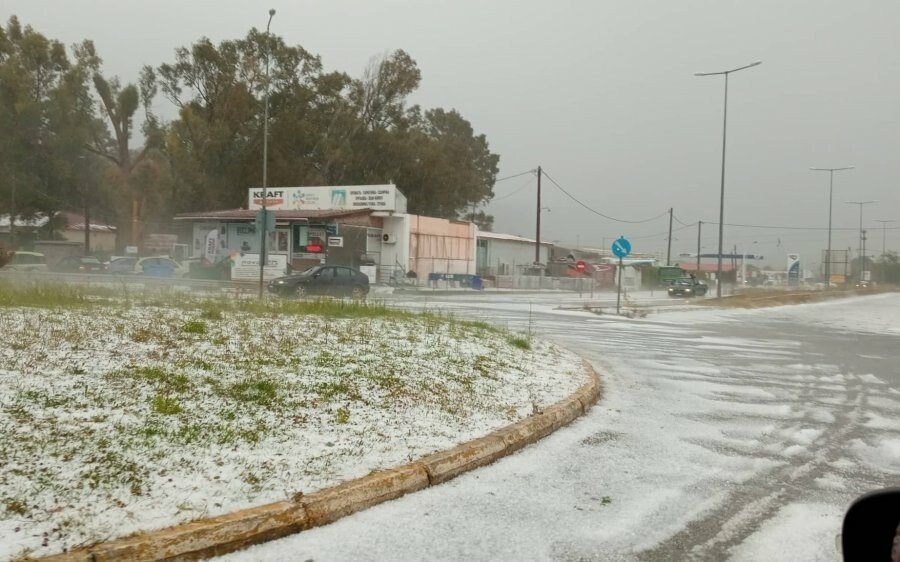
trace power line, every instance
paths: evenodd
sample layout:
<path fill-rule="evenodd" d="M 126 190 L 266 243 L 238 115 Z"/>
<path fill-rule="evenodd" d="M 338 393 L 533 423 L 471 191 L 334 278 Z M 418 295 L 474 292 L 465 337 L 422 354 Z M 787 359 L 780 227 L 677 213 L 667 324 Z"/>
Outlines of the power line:
<path fill-rule="evenodd" d="M 534 168 L 533 170 L 528 170 L 520 173 L 508 176 L 494 180 L 494 184 L 507 180 L 522 176 L 528 174 L 532 174 L 532 176 L 535 172 Z"/>
<path fill-rule="evenodd" d="M 489 201 L 488 204 L 508 198 L 513 196 L 520 192 L 526 188 L 531 186 L 532 179 L 529 178 L 526 182 L 511 192 L 507 194 L 500 197 L 494 198 Z"/>
<path fill-rule="evenodd" d="M 597 215 L 612 221 L 624 223 L 635 224 L 650 222 L 658 219 L 668 214 L 669 210 L 668 209 L 656 216 L 643 220 L 628 220 L 612 217 L 604 214 L 590 207 L 572 195 L 567 191 L 548 174 L 543 170 L 543 175 L 549 180 L 568 197 L 589 211 Z"/>
<path fill-rule="evenodd" d="M 675 221 L 684 226 L 692 226 L 697 224 L 696 222 L 689 225 L 686 223 L 680 220 L 678 217 L 673 214 L 673 217 Z"/>
<path fill-rule="evenodd" d="M 810 227 L 794 226 L 772 225 L 762 225 L 735 223 L 724 223 L 725 226 L 744 228 L 769 229 L 776 230 L 789 230 L 812 231 L 827 231 L 828 227 Z M 844 231 L 859 232 L 859 227 L 848 227 L 842 228 L 834 227 L 832 231 Z M 705 224 L 716 225 L 720 224 L 716 221 L 703 221 Z M 886 230 L 900 230 L 900 227 L 891 227 Z M 683 225 L 687 224 L 676 218 L 676 221 Z"/>
<path fill-rule="evenodd" d="M 660 236 L 664 236 L 668 235 L 668 230 L 659 233 L 648 235 L 629 237 L 630 239 L 635 240 L 654 238 L 656 238 Z M 673 233 L 687 229 L 696 226 L 696 223 L 692 224 L 686 224 L 683 226 L 672 230 Z"/>

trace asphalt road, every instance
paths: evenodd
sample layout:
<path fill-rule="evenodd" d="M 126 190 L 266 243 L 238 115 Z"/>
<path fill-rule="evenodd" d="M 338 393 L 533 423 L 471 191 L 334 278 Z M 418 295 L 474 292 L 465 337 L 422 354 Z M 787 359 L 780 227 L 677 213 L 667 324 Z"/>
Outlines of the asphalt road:
<path fill-rule="evenodd" d="M 900 482 L 900 369 L 896 368 L 900 338 L 900 295 L 761 311 L 718 312 L 700 311 L 675 312 L 631 320 L 552 309 L 560 303 L 549 296 L 524 302 L 519 296 L 499 296 L 464 300 L 458 297 L 394 299 L 394 303 L 417 308 L 440 308 L 502 324 L 554 340 L 584 355 L 600 371 L 605 387 L 602 401 L 583 419 L 515 455 L 446 484 L 384 504 L 331 525 L 232 555 L 230 560 L 772 560 L 835 560 L 835 539 L 844 509 L 856 495 Z M 880 319 L 882 328 L 869 329 L 865 315 Z M 839 320 L 851 313 L 861 322 L 842 326 Z"/>

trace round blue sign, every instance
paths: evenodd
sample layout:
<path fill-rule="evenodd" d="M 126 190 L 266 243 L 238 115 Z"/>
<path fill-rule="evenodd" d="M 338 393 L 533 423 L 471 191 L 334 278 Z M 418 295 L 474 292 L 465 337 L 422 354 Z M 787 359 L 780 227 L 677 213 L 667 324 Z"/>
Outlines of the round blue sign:
<path fill-rule="evenodd" d="M 623 258 L 630 254 L 632 249 L 631 243 L 626 239 L 624 237 L 620 237 L 612 243 L 611 249 L 613 253 L 616 257 Z"/>

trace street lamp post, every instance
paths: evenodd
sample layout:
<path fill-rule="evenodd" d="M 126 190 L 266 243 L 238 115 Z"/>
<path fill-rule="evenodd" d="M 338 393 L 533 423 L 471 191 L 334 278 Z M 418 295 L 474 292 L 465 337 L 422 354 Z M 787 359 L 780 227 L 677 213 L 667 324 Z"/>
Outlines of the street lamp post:
<path fill-rule="evenodd" d="M 710 72 L 700 72 L 693 74 L 696 76 L 714 76 L 725 75 L 724 94 L 723 127 L 722 162 L 721 169 L 720 203 L 718 249 L 717 282 L 717 297 L 722 298 L 722 261 L 724 226 L 724 202 L 725 180 L 726 147 L 727 133 L 728 84 L 729 74 L 742 70 L 754 67 L 760 65 L 762 61 L 757 61 L 750 64 L 740 67 L 724 71 Z"/>
<path fill-rule="evenodd" d="M 825 262 L 825 285 L 826 289 L 830 288 L 831 263 L 832 257 L 832 217 L 833 195 L 833 176 L 835 171 L 841 171 L 854 169 L 854 166 L 836 168 L 823 168 L 811 167 L 810 170 L 815 171 L 825 171 L 829 172 L 830 181 L 829 182 L 829 200 L 828 223 L 828 237 L 827 252 Z"/>
<path fill-rule="evenodd" d="M 863 221 L 863 206 L 869 204 L 877 203 L 879 201 L 873 200 L 866 201 L 845 201 L 844 204 L 853 204 L 859 206 L 859 214 L 860 218 L 859 227 L 859 251 L 860 267 L 859 280 L 860 282 L 864 281 L 865 259 L 863 242 L 864 238 Z"/>
<path fill-rule="evenodd" d="M 257 228 L 261 226 L 259 262 L 259 298 L 263 299 L 264 289 L 264 269 L 267 257 L 266 246 L 268 231 L 267 200 L 267 155 L 270 75 L 269 71 L 270 53 L 270 28 L 271 22 L 276 12 L 275 9 L 270 9 L 266 32 L 265 79 L 264 126 L 263 151 L 262 174 L 262 220 L 258 221 Z"/>

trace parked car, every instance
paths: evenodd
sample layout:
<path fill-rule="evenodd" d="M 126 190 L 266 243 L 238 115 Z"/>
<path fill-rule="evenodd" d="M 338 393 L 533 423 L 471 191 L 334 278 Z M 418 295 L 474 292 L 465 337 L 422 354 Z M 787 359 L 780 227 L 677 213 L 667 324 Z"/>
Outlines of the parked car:
<path fill-rule="evenodd" d="M 168 278 L 170 277 L 181 278 L 186 277 L 189 272 L 189 268 L 176 261 L 171 258 L 163 256 L 141 258 L 137 261 L 134 267 L 137 273 L 147 276 Z"/>
<path fill-rule="evenodd" d="M 268 285 L 268 289 L 271 293 L 282 296 L 304 297 L 309 295 L 350 296 L 360 299 L 365 297 L 369 291 L 369 280 L 368 276 L 353 268 L 342 266 L 320 265 L 309 268 L 301 273 L 273 279 Z"/>
<path fill-rule="evenodd" d="M 20 251 L 13 253 L 9 262 L 2 269 L 6 271 L 39 272 L 48 270 L 44 254 L 33 252 Z"/>
<path fill-rule="evenodd" d="M 135 274 L 135 267 L 138 261 L 138 257 L 118 257 L 111 259 L 111 261 L 104 265 L 105 271 L 110 274 L 127 275 Z"/>
<path fill-rule="evenodd" d="M 53 265 L 50 269 L 55 272 L 66 273 L 103 273 L 103 266 L 99 259 L 92 257 L 69 256 L 63 258 Z"/>
<path fill-rule="evenodd" d="M 705 295 L 708 291 L 708 287 L 705 283 L 694 278 L 680 278 L 674 280 L 671 286 L 667 289 L 669 297 L 688 297 Z"/>

